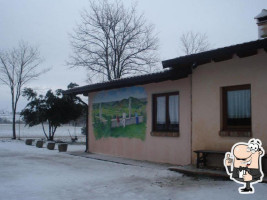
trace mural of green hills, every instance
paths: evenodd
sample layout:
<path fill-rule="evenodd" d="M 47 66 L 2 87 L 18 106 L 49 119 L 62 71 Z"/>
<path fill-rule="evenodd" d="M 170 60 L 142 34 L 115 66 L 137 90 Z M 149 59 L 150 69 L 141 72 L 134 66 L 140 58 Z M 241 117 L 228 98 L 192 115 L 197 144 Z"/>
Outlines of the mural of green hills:
<path fill-rule="evenodd" d="M 104 137 L 112 137 L 119 138 L 117 137 L 137 138 L 145 141 L 146 125 L 146 108 L 147 100 L 145 91 L 143 87 L 131 87 L 126 89 L 118 89 L 110 91 L 97 93 L 93 101 L 93 116 L 94 134 L 97 140 Z"/>

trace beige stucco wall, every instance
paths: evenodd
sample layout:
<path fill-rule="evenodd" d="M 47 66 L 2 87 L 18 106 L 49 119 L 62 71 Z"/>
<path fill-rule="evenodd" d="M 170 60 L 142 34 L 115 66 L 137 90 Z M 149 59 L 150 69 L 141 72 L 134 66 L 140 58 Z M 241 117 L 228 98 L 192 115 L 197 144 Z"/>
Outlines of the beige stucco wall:
<path fill-rule="evenodd" d="M 244 58 L 240 58 L 236 56 L 230 60 L 221 62 L 202 65 L 195 69 L 193 73 L 192 88 L 192 107 L 193 111 L 192 122 L 192 150 L 206 149 L 207 150 L 230 150 L 233 144 L 240 141 L 248 141 L 249 138 L 243 137 L 222 137 L 218 135 L 221 128 L 221 87 L 228 86 L 246 84 L 251 84 L 252 122 L 252 137 L 258 138 L 262 140 L 264 148 L 267 152 L 267 55 L 265 51 L 259 49 L 259 53 L 256 55 Z M 195 163 L 195 156 L 193 153 L 192 161 Z"/>
<path fill-rule="evenodd" d="M 154 83 L 143 85 L 147 94 L 147 105 L 146 109 L 147 115 L 147 121 L 146 136 L 145 140 L 124 138 L 102 138 L 96 141 L 93 131 L 92 119 L 89 114 L 89 151 L 95 153 L 99 153 L 134 159 L 173 164 L 182 165 L 189 164 L 191 161 L 191 119 L 190 112 L 191 114 L 190 104 L 190 78 L 185 78 L 179 80 Z M 150 134 L 152 127 L 152 94 L 170 92 L 174 91 L 179 91 L 180 99 L 179 105 L 180 133 L 180 137 L 163 137 L 151 136 Z M 89 93 L 89 113 L 92 108 L 92 101 L 96 93 Z"/>

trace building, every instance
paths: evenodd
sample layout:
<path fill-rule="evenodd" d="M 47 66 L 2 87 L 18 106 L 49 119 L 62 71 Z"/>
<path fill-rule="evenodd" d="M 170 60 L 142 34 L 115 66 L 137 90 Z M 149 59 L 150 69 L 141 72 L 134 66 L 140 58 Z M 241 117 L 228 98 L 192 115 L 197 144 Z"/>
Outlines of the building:
<path fill-rule="evenodd" d="M 88 140 L 90 152 L 106 154 L 133 159 L 184 165 L 196 162 L 195 150 L 214 150 L 229 151 L 234 143 L 247 140 L 252 137 L 262 139 L 263 147 L 267 150 L 267 53 L 267 11 L 263 10 L 256 18 L 259 26 L 259 40 L 217 49 L 164 61 L 162 63 L 164 71 L 147 75 L 125 78 L 75 88 L 64 92 L 68 94 L 83 94 L 89 97 L 89 136 Z M 214 158 L 214 164 L 222 164 L 221 158 Z"/>

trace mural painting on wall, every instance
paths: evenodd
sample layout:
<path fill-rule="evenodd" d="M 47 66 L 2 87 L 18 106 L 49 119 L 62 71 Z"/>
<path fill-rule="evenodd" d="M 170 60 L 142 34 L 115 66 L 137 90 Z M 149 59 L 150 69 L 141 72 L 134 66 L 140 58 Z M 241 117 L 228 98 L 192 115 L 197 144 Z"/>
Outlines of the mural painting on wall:
<path fill-rule="evenodd" d="M 118 137 L 137 138 L 145 141 L 146 129 L 146 112 L 147 96 L 145 91 L 143 87 L 138 87 L 134 86 L 136 87 L 131 87 L 98 92 L 95 96 L 93 100 L 93 123 L 95 138 L 98 139 L 105 137 Z"/>

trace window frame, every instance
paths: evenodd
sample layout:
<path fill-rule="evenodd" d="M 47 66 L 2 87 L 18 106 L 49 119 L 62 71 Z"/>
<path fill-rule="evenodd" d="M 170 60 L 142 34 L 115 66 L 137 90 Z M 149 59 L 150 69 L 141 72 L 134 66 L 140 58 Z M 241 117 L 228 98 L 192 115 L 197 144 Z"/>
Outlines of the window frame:
<path fill-rule="evenodd" d="M 174 91 L 176 92 L 168 92 L 162 93 L 152 94 L 152 132 L 156 133 L 156 132 L 161 134 L 152 134 L 155 136 L 178 136 L 178 134 L 168 134 L 171 133 L 179 133 L 180 127 L 180 111 L 179 113 L 180 107 L 180 98 L 179 91 Z M 169 108 L 169 96 L 173 96 L 174 95 L 178 95 L 178 131 L 173 131 L 168 129 L 162 130 L 157 130 L 156 126 L 157 124 L 157 101 L 157 97 L 166 97 L 166 114 L 165 118 L 166 122 L 166 126 L 168 126 L 170 125 Z"/>
<path fill-rule="evenodd" d="M 250 116 L 250 126 L 230 126 L 227 124 L 228 116 L 228 111 L 227 96 L 227 92 L 230 91 L 243 90 L 247 90 L 249 89 L 251 93 L 251 85 L 249 84 L 245 84 L 243 85 L 239 85 L 222 87 L 222 131 L 230 131 L 247 132 L 251 132 L 252 126 L 252 116 Z M 251 99 L 251 95 L 250 98 L 250 110 L 252 111 Z"/>

